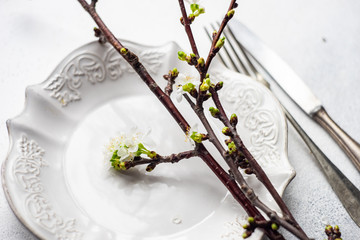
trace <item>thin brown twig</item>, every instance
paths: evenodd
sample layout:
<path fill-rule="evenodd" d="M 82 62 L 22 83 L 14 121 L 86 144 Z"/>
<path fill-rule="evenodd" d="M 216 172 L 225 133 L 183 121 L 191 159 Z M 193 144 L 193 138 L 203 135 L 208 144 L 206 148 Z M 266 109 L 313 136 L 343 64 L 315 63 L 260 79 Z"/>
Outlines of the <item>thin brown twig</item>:
<path fill-rule="evenodd" d="M 223 107 L 220 101 L 217 93 L 214 89 L 210 89 L 214 103 L 220 112 L 220 119 L 223 123 L 226 126 L 230 129 L 232 136 L 231 136 L 237 148 L 244 154 L 246 158 L 249 162 L 251 167 L 259 181 L 263 183 L 273 197 L 275 201 L 278 205 L 283 213 L 290 221 L 290 223 L 298 229 L 299 233 L 297 232 L 293 233 L 302 237 L 299 239 L 308 239 L 305 233 L 299 225 L 280 196 L 276 190 L 268 177 L 259 164 L 245 146 L 242 141 L 236 130 L 232 127 Z"/>
<path fill-rule="evenodd" d="M 228 22 L 231 18 L 226 14 L 222 21 L 218 30 L 216 34 L 213 39 L 206 62 L 205 63 L 205 73 L 207 72 L 212 61 L 216 54 L 215 48 L 216 44 L 220 38 L 220 37 Z M 236 0 L 232 0 L 229 6 L 228 11 L 232 10 L 236 5 Z"/>
<path fill-rule="evenodd" d="M 188 17 L 186 11 L 185 5 L 183 0 L 178 0 L 180 8 L 182 14 L 183 24 L 189 40 L 193 53 L 195 54 L 198 59 L 199 57 L 199 53 L 197 49 L 197 46 L 195 42 Z"/>
<path fill-rule="evenodd" d="M 201 121 L 207 132 L 209 137 L 209 141 L 213 143 L 213 144 L 224 159 L 228 165 L 236 181 L 240 184 L 241 188 L 253 206 L 261 207 L 259 208 L 267 213 L 271 212 L 276 220 L 281 223 L 284 223 L 280 217 L 264 204 L 263 204 L 255 194 L 252 188 L 248 185 L 246 181 L 242 175 L 239 171 L 237 166 L 231 156 L 226 151 L 221 143 L 216 136 L 210 124 L 204 114 L 203 108 L 193 103 L 188 95 L 184 94 L 184 97 L 188 102 Z M 292 226 L 286 222 L 284 226 L 287 229 L 293 230 Z"/>
<path fill-rule="evenodd" d="M 156 157 L 152 158 L 146 158 L 138 157 L 131 161 L 128 161 L 125 166 L 128 169 L 136 166 L 150 164 L 154 164 L 154 166 L 163 163 L 175 163 L 180 161 L 184 159 L 188 159 L 193 157 L 198 156 L 198 151 L 194 150 L 191 150 L 187 151 L 181 152 L 177 154 L 173 154 L 166 156 L 162 156 L 156 153 Z"/>
<path fill-rule="evenodd" d="M 182 130 L 186 133 L 190 127 L 189 125 L 166 94 L 161 90 L 142 65 L 131 53 L 125 55 L 120 52 L 124 47 L 118 39 L 117 40 L 101 19 L 93 6 L 88 4 L 85 0 L 77 0 L 82 6 L 91 16 L 101 30 L 108 41 L 124 58 L 134 69 L 150 89 L 158 98 L 170 113 Z M 225 186 L 245 210 L 249 216 L 262 216 L 257 209 L 253 207 L 234 180 L 229 175 L 214 159 L 207 150 L 203 144 L 198 144 L 197 149 L 198 155 L 208 166 Z M 274 233 L 270 231 L 267 236 L 272 236 Z"/>
<path fill-rule="evenodd" d="M 135 70 L 141 78 L 148 86 L 153 93 L 154 93 L 167 109 L 179 125 L 184 132 L 188 132 L 189 126 L 186 121 L 174 105 L 171 100 L 159 87 L 154 80 L 153 80 L 144 67 L 139 61 L 136 55 L 127 50 L 114 36 L 102 21 L 95 10 L 96 1 L 92 1 L 90 5 L 84 0 L 78 0 L 83 7 L 92 17 L 104 34 L 107 39 L 113 46 Z M 244 195 L 235 182 L 217 163 L 202 144 L 198 144 L 199 156 L 203 159 L 218 177 L 232 193 L 235 198 L 247 211 L 250 216 L 254 214 L 262 216 L 251 204 L 247 198 Z M 231 7 L 233 6 L 235 1 L 232 1 Z M 184 1 L 179 0 L 180 5 Z M 269 235 L 274 234 L 270 231 Z M 186 21 L 187 17 L 185 17 L 184 22 Z M 190 32 L 192 36 L 191 30 Z M 125 51 L 121 50 L 125 49 Z"/>

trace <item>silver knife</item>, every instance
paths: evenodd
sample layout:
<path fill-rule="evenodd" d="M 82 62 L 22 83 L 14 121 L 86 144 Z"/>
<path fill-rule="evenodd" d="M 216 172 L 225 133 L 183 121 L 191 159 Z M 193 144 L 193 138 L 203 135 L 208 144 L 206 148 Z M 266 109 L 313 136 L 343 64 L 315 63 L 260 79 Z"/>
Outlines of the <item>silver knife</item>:
<path fill-rule="evenodd" d="M 244 47 L 266 70 L 295 103 L 307 114 L 318 123 L 330 134 L 352 161 L 359 172 L 360 170 L 360 145 L 334 122 L 327 113 L 319 100 L 304 83 L 296 73 L 273 51 L 269 48 L 256 36 L 246 27 L 241 23 L 234 19 L 229 24 L 229 26 L 236 38 Z"/>
<path fill-rule="evenodd" d="M 319 162 L 327 178 L 329 183 L 350 216 L 360 228 L 360 192 L 351 182 L 327 157 L 316 145 L 303 130 L 293 117 L 290 115 L 284 107 L 284 111 L 287 117 L 307 145 L 310 149 L 314 156 Z M 258 41 L 260 41 L 246 28 L 247 32 L 241 32 L 242 36 L 249 33 Z M 243 42 L 235 36 L 241 46 L 244 47 Z M 232 29 L 232 34 L 236 35 L 238 29 Z M 254 60 L 261 64 L 257 58 L 253 56 Z M 264 68 L 267 72 L 271 72 L 268 69 Z M 261 43 L 263 48 L 267 48 Z M 318 103 L 319 101 L 315 98 Z M 252 55 L 252 52 L 249 53 Z"/>

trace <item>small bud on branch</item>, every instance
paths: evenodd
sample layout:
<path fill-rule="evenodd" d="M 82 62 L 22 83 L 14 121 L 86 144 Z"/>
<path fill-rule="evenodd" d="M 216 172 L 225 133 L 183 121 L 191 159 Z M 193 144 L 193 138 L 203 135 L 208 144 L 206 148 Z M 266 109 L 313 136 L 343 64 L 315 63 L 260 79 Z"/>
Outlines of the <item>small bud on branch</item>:
<path fill-rule="evenodd" d="M 230 19 L 234 16 L 235 12 L 235 10 L 233 9 L 229 11 L 228 10 L 227 17 Z"/>
<path fill-rule="evenodd" d="M 234 128 L 236 126 L 238 122 L 238 118 L 236 114 L 234 113 L 233 113 L 230 118 L 230 123 Z"/>
<path fill-rule="evenodd" d="M 222 37 L 222 38 L 218 40 L 215 46 L 216 49 L 219 49 L 224 45 L 225 41 L 225 37 Z"/>
<path fill-rule="evenodd" d="M 222 133 L 227 136 L 230 136 L 231 135 L 231 131 L 230 131 L 229 127 L 225 127 L 222 129 Z"/>
<path fill-rule="evenodd" d="M 219 109 L 212 107 L 210 107 L 209 110 L 212 116 L 216 118 L 218 118 L 220 114 L 219 111 Z"/>

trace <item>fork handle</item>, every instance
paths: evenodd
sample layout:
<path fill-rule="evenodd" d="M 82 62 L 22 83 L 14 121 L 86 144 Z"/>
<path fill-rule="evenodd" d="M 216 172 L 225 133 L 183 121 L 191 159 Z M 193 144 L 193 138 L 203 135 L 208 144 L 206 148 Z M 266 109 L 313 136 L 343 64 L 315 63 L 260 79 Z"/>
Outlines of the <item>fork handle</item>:
<path fill-rule="evenodd" d="M 314 120 L 318 123 L 327 131 L 343 150 L 351 160 L 356 167 L 359 172 L 360 170 L 360 145 L 352 138 L 341 128 L 335 123 L 327 113 L 323 107 L 320 108 L 320 109 L 315 112 L 312 116 Z"/>

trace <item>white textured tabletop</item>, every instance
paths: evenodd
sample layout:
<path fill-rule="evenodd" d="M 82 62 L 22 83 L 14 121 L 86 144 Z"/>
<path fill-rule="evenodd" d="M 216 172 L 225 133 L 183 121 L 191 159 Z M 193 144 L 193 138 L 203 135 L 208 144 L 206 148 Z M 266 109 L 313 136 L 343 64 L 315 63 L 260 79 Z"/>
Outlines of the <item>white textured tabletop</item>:
<path fill-rule="evenodd" d="M 267 1 L 263 0 L 239 1 L 236 17 L 244 23 L 281 56 L 303 79 L 323 103 L 330 116 L 356 140 L 360 141 L 360 15 L 360 2 L 355 0 L 342 1 L 332 0 L 295 0 L 291 1 L 283 0 Z M 77 0 L 57 1 L 35 1 L 3 0 L 0 4 L 1 27 L 0 42 L 1 56 L 0 61 L 0 161 L 5 160 L 9 144 L 6 126 L 6 120 L 19 114 L 23 108 L 26 86 L 42 82 L 68 53 L 94 39 L 92 29 L 94 25 L 91 19 L 81 8 Z M 308 234 L 316 239 L 324 239 L 323 229 L 326 223 L 339 225 L 343 234 L 343 239 L 352 240 L 359 239 L 360 230 L 352 221 L 333 192 L 319 166 L 314 160 L 306 146 L 290 125 L 289 128 L 288 158 L 298 174 L 284 192 L 284 198 L 293 213 Z M 175 39 L 185 49 L 189 49 L 185 35 L 178 23 L 180 14 L 176 0 L 139 0 L 137 1 L 99 1 L 98 10 L 116 36 L 149 45 L 158 45 Z M 307 117 L 274 85 L 274 90 L 282 101 L 312 138 L 334 163 L 356 186 L 360 188 L 360 175 L 345 155 L 329 136 L 317 125 Z M 2 191 L 0 191 L 0 239 L 36 239 L 17 219 L 12 212 Z M 202 5 L 206 6 L 207 16 L 202 17 L 203 22 L 218 20 L 228 6 L 227 1 L 203 0 Z M 208 42 L 199 23 L 194 28 L 202 53 L 208 48 Z M 295 239 L 286 234 L 286 239 Z"/>

